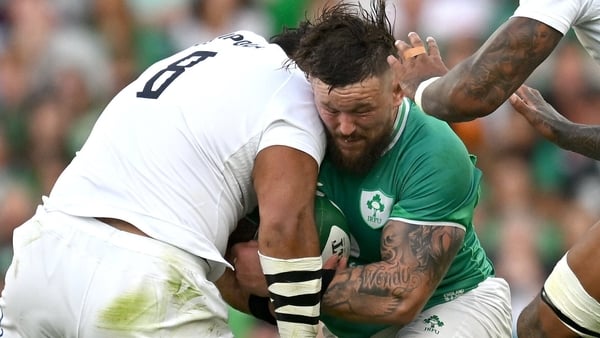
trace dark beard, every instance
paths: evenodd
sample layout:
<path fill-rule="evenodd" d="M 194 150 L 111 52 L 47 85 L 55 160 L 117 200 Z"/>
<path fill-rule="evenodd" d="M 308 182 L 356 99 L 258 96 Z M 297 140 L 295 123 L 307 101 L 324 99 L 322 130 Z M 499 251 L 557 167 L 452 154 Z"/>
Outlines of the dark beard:
<path fill-rule="evenodd" d="M 385 135 L 380 137 L 373 142 L 369 143 L 363 152 L 358 157 L 351 159 L 346 159 L 335 145 L 331 134 L 327 131 L 327 155 L 336 168 L 354 175 L 361 176 L 366 175 L 375 165 L 377 161 L 381 158 L 386 147 L 391 143 L 392 138 L 392 134 L 391 129 L 383 134 Z"/>

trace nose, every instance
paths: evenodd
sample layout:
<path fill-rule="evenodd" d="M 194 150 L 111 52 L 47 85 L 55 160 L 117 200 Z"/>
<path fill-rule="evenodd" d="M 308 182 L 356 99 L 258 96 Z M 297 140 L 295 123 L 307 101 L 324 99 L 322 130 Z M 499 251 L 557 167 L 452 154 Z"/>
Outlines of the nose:
<path fill-rule="evenodd" d="M 355 124 L 353 116 L 347 113 L 339 113 L 338 116 L 338 133 L 344 136 L 349 136 L 353 134 L 356 129 L 356 124 Z"/>

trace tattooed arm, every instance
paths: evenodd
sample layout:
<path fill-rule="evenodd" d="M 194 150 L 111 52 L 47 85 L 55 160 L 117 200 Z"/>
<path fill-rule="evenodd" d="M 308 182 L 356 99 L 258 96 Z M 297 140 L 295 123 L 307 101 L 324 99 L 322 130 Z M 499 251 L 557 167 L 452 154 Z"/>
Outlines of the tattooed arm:
<path fill-rule="evenodd" d="M 490 114 L 506 101 L 510 96 L 551 53 L 563 36 L 560 32 L 536 20 L 520 17 L 513 17 L 501 26 L 495 32 L 477 52 L 454 67 L 443 76 L 429 85 L 422 93 L 422 107 L 427 113 L 447 121 L 465 121 Z M 423 54 L 402 62 L 391 60 L 390 65 L 394 68 L 406 96 L 414 98 L 418 84 L 430 76 L 431 62 L 436 62 L 439 56 Z M 413 46 L 423 46 L 422 42 L 417 34 L 409 35 L 411 45 L 401 42 L 397 43 L 399 54 Z M 431 46 L 434 41 L 427 42 Z"/>
<path fill-rule="evenodd" d="M 353 321 L 402 325 L 409 323 L 420 312 L 447 271 L 462 243 L 464 236 L 464 230 L 449 226 L 433 226 L 415 225 L 389 220 L 382 232 L 381 243 L 381 251 L 382 261 L 366 265 L 349 268 L 337 272 L 322 300 L 321 305 L 324 312 Z"/>
<path fill-rule="evenodd" d="M 588 125 L 575 123 L 567 119 L 559 113 L 548 103 L 544 99 L 538 91 L 523 84 L 510 98 L 510 102 L 517 112 L 524 116 L 537 131 L 550 141 L 565 149 L 576 152 L 594 159 L 600 160 L 600 125 Z"/>

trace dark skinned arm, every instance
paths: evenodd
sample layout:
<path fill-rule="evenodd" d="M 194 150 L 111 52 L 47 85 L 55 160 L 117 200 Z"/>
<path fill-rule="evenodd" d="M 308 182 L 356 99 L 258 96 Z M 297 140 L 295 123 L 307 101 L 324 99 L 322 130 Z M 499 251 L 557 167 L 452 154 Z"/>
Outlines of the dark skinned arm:
<path fill-rule="evenodd" d="M 224 300 L 231 306 L 237 310 L 246 313 L 250 313 L 248 305 L 248 301 L 250 294 L 243 288 L 239 285 L 233 270 L 227 268 L 223 274 L 219 279 L 215 281 L 215 284 L 219 290 Z"/>
<path fill-rule="evenodd" d="M 463 241 L 465 230 L 448 226 L 419 226 L 396 221 L 389 221 L 382 232 L 381 247 L 382 261 L 366 265 L 339 270 L 324 295 L 322 302 L 322 311 L 353 321 L 390 324 L 400 326 L 410 323 L 422 309 L 447 271 Z"/>
<path fill-rule="evenodd" d="M 439 55 L 423 54 L 403 60 L 402 55 L 404 51 L 412 47 L 423 46 L 423 42 L 416 33 L 409 33 L 410 45 L 401 41 L 396 43 L 401 59 L 388 58 L 388 62 L 394 69 L 405 94 L 413 99 L 418 85 L 428 77 L 444 75 L 424 90 L 422 96 L 423 110 L 432 115 L 450 122 L 467 121 L 490 114 L 506 101 L 510 96 L 553 51 L 563 36 L 561 33 L 547 25 L 532 19 L 520 17 L 514 17 L 505 22 L 473 55 L 464 60 L 444 74 Z M 434 39 L 427 39 L 428 46 L 435 45 Z M 438 69 L 437 74 L 431 72 Z"/>
<path fill-rule="evenodd" d="M 580 336 L 572 331 L 563 324 L 546 303 L 541 300 L 538 294 L 522 311 L 519 315 L 517 326 L 518 338 L 576 338 Z"/>
<path fill-rule="evenodd" d="M 261 151 L 257 156 L 253 173 L 254 184 L 257 195 L 260 214 L 260 224 L 258 236 L 259 251 L 264 255 L 284 259 L 320 256 L 319 242 L 314 221 L 314 198 L 317 184 L 318 164 L 311 156 L 301 151 L 286 146 L 272 146 Z"/>
<path fill-rule="evenodd" d="M 252 290 L 243 286 L 239 283 L 235 272 L 228 267 L 223 274 L 215 283 L 225 301 L 232 307 L 241 312 L 250 313 L 248 304 L 248 300 Z M 245 217 L 239 221 L 236 227 L 228 239 L 225 258 L 235 269 L 239 248 L 250 244 L 257 249 L 256 241 L 253 241 L 258 229 L 258 224 Z M 264 285 L 263 292 L 260 296 L 265 296 L 268 294 Z M 257 259 L 256 270 L 262 272 Z M 262 279 L 264 280 L 264 276 L 261 272 Z M 254 253 L 255 257 L 258 254 Z"/>
<path fill-rule="evenodd" d="M 600 252 L 598 249 L 598 243 L 600 240 L 600 222 L 598 222 L 570 248 L 567 257 L 567 263 L 587 293 L 596 300 L 600 301 L 600 285 L 598 281 L 600 278 Z M 543 302 L 538 294 L 525 308 L 519 315 L 517 325 L 518 337 L 580 337 L 562 323 L 552 309 L 544 302 Z"/>
<path fill-rule="evenodd" d="M 315 296 L 320 289 L 321 270 L 322 266 L 318 237 L 314 217 L 314 200 L 317 185 L 318 163 L 307 153 L 285 146 L 271 146 L 260 151 L 256 158 L 253 173 L 253 181 L 258 201 L 260 224 L 258 228 L 258 250 L 261 255 L 261 266 L 266 275 L 269 286 L 275 284 L 279 287 L 269 290 L 269 297 L 273 300 L 279 332 L 282 337 L 293 336 L 316 336 L 318 328 L 319 302 Z M 307 298 L 311 305 L 306 305 L 302 314 L 289 315 L 285 313 L 290 305 L 297 306 Z M 302 283 L 311 280 L 311 288 L 301 288 Z M 292 273 L 296 277 L 290 280 L 285 273 Z M 302 290 L 303 293 L 293 294 L 295 290 Z"/>
<path fill-rule="evenodd" d="M 546 102 L 540 93 L 536 90 L 523 84 L 509 100 L 515 110 L 526 118 L 535 129 L 548 140 L 567 150 L 573 151 L 596 160 L 600 160 L 600 125 L 588 125 L 575 123 L 569 120 L 556 111 L 550 104 Z"/>

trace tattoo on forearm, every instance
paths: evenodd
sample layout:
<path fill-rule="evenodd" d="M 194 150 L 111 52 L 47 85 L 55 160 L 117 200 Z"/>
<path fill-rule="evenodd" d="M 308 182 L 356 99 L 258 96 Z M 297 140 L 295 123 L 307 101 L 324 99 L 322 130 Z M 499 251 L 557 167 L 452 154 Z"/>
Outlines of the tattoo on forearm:
<path fill-rule="evenodd" d="M 398 225 L 388 226 L 382 231 L 381 244 L 382 262 L 351 268 L 342 272 L 330 286 L 322 302 L 332 312 L 344 313 L 346 317 L 354 312 L 358 319 L 367 315 L 374 318 L 387 316 L 396 311 L 405 297 L 417 288 L 427 287 L 432 292 L 447 270 L 462 242 L 464 231 L 458 228 L 443 226 L 422 226 L 402 224 Z"/>
<path fill-rule="evenodd" d="M 482 116 L 492 112 L 510 96 L 530 75 L 536 68 L 554 49 L 562 37 L 559 32 L 537 21 L 523 18 L 514 18 L 503 26 L 467 61 L 457 66 L 452 77 L 447 80 L 455 89 L 456 97 L 452 97 L 452 105 L 458 105 L 463 110 L 474 116 Z M 444 106 L 437 106 L 436 109 L 442 109 Z"/>
<path fill-rule="evenodd" d="M 596 160 L 600 160 L 600 126 L 592 125 L 587 126 L 576 124 L 569 125 L 567 130 L 562 131 L 562 136 L 560 133 L 557 140 L 558 145 L 564 148 L 592 158 Z"/>
<path fill-rule="evenodd" d="M 414 230 L 409 233 L 409 237 L 412 251 L 418 264 L 415 271 L 425 274 L 429 274 L 427 280 L 436 284 L 444 275 L 454 256 L 448 254 L 451 249 L 458 249 L 458 245 L 462 242 L 462 236 L 458 236 L 458 232 L 463 233 L 465 231 L 452 227 L 415 226 Z"/>

